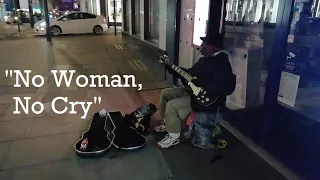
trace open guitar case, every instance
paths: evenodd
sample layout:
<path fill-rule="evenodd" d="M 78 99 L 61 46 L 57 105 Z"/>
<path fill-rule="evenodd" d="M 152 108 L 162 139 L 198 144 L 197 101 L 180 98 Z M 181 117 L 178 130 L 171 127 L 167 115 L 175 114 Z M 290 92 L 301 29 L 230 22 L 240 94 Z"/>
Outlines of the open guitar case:
<path fill-rule="evenodd" d="M 106 110 L 102 110 L 94 114 L 93 119 L 90 126 L 88 130 L 83 133 L 81 137 L 74 146 L 74 149 L 77 155 L 81 157 L 93 157 L 105 154 L 113 147 L 120 151 L 124 150 L 125 151 L 142 149 L 147 143 L 147 139 L 143 136 L 140 127 L 136 125 L 141 121 L 141 117 L 147 117 L 152 115 L 155 111 L 155 106 L 152 104 L 147 104 L 138 109 L 132 113 L 127 115 L 123 115 L 120 111 L 116 111 L 108 112 Z M 147 127 L 149 118 L 147 118 L 144 122 Z M 140 120 L 137 121 L 138 116 Z M 148 106 L 147 108 L 144 106 Z"/>
<path fill-rule="evenodd" d="M 104 154 L 111 148 L 112 144 L 108 136 L 109 133 L 106 129 L 106 118 L 105 111 L 101 111 L 94 114 L 93 118 L 88 130 L 83 133 L 82 134 L 81 138 L 78 140 L 74 146 L 74 149 L 77 154 L 78 155 L 82 157 L 90 157 L 102 155 Z"/>

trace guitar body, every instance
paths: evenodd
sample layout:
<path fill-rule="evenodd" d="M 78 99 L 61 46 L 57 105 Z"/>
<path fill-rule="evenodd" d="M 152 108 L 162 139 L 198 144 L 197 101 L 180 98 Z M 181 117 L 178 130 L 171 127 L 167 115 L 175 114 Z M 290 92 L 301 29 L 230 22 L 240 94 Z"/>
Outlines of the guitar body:
<path fill-rule="evenodd" d="M 89 129 L 83 133 L 81 137 L 76 143 L 74 146 L 74 149 L 77 155 L 81 157 L 92 157 L 102 155 L 106 153 L 110 148 L 112 146 L 111 142 L 108 137 L 108 133 L 106 129 L 105 130 L 106 120 L 106 115 L 98 112 L 96 113 L 95 113 Z"/>
<path fill-rule="evenodd" d="M 188 82 L 188 86 L 190 87 L 186 87 L 186 90 L 189 91 L 191 90 L 193 95 L 193 97 L 198 104 L 202 106 L 209 106 L 216 102 L 219 97 L 220 96 L 214 97 L 210 97 L 208 91 L 207 91 L 200 87 L 195 86 L 192 82 L 193 78 L 194 79 L 196 78 L 194 77 L 179 67 L 173 64 L 168 61 L 168 56 L 164 55 L 163 57 L 160 57 L 160 63 L 166 64 L 167 65 L 171 67 L 171 69 L 175 71 L 176 72 Z"/>
<path fill-rule="evenodd" d="M 208 91 L 207 91 L 202 88 L 195 86 L 193 83 L 189 82 L 188 84 L 193 93 L 193 97 L 194 99 L 199 105 L 204 106 L 209 106 L 216 102 L 219 97 L 218 96 L 216 97 L 210 97 L 208 93 Z"/>

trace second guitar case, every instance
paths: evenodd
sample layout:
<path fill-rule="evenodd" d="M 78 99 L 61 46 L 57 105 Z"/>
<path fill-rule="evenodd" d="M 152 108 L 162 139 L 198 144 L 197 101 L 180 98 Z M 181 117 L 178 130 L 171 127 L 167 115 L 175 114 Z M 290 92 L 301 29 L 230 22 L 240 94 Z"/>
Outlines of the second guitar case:
<path fill-rule="evenodd" d="M 136 128 L 131 127 L 131 117 L 130 119 L 128 115 L 123 116 L 121 112 L 120 111 L 117 111 L 113 112 L 108 112 L 107 115 L 107 119 L 106 123 L 107 130 L 110 134 L 110 139 L 114 147 L 115 147 L 121 150 L 137 150 L 142 148 L 146 146 L 147 142 L 147 140 L 144 136 L 137 132 Z"/>

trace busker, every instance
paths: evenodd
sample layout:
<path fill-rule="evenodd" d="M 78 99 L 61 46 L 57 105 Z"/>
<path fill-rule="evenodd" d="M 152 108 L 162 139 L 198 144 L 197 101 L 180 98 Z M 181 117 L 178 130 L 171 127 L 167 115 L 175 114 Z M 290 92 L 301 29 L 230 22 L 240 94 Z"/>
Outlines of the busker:
<path fill-rule="evenodd" d="M 164 123 L 154 128 L 156 132 L 168 132 L 168 134 L 160 141 L 156 144 L 161 148 L 168 148 L 180 143 L 181 126 L 182 122 L 186 120 L 191 112 L 200 112 L 213 114 L 216 113 L 218 108 L 225 105 L 227 95 L 229 95 L 235 90 L 236 78 L 232 70 L 228 55 L 223 49 L 223 36 L 219 33 L 211 35 L 204 37 L 200 37 L 203 42 L 200 48 L 200 53 L 203 55 L 195 65 L 189 69 L 181 68 L 196 78 L 191 81 L 195 86 L 204 88 L 213 95 L 219 98 L 212 104 L 208 106 L 202 106 L 197 103 L 187 89 L 188 85 L 185 79 L 173 70 L 172 70 L 170 66 L 166 65 L 165 66 L 172 75 L 181 79 L 181 81 L 185 87 L 168 88 L 163 90 L 160 99 L 160 114 Z"/>

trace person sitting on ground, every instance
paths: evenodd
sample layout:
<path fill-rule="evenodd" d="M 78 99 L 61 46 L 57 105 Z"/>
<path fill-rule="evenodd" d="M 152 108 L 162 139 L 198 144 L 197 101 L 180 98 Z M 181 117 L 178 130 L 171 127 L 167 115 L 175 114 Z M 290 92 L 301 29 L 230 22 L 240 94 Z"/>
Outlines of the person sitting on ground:
<path fill-rule="evenodd" d="M 234 91 L 236 82 L 236 78 L 232 70 L 231 64 L 230 64 L 227 52 L 223 51 L 223 37 L 220 33 L 204 37 L 200 37 L 203 42 L 200 48 L 200 53 L 203 55 L 195 65 L 189 69 L 183 69 L 191 75 L 197 78 L 191 82 L 196 86 L 201 87 L 206 90 L 212 95 L 220 97 L 211 106 L 202 106 L 197 103 L 192 96 L 192 92 L 186 90 L 188 86 L 186 81 L 179 74 L 174 71 L 167 65 L 165 65 L 166 69 L 173 75 L 181 79 L 181 81 L 185 88 L 181 87 L 168 88 L 163 90 L 160 99 L 160 114 L 164 124 L 155 127 L 155 132 L 163 132 L 167 131 L 168 133 L 165 138 L 158 142 L 157 146 L 161 148 L 168 148 L 180 143 L 181 123 L 187 119 L 189 114 L 193 111 L 198 112 L 210 113 L 213 114 L 217 112 L 218 107 L 224 106 L 226 101 L 226 96 L 231 94 Z"/>

